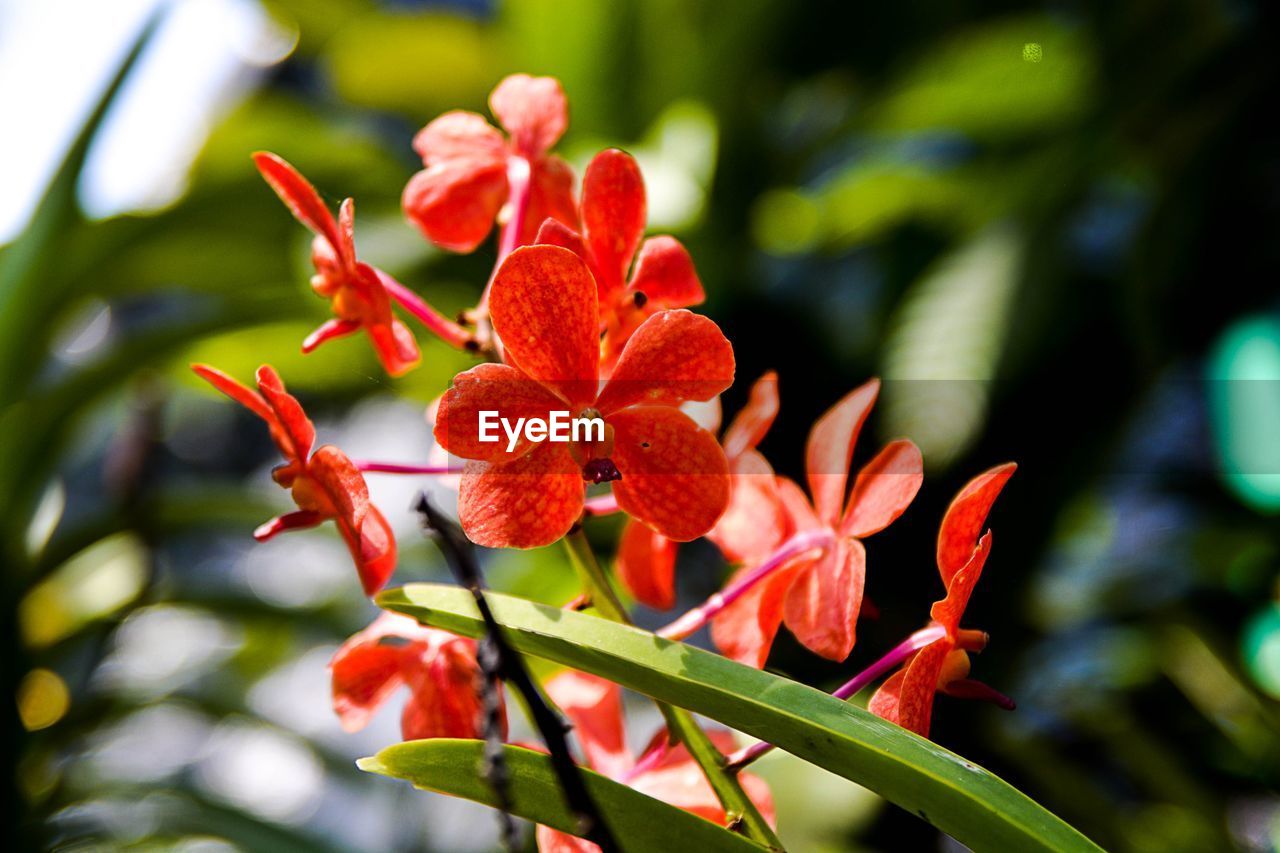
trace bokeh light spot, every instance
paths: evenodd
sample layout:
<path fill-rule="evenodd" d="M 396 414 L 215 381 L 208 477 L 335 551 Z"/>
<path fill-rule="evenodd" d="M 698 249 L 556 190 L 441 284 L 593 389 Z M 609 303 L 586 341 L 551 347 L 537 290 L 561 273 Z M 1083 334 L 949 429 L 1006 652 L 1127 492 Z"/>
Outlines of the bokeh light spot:
<path fill-rule="evenodd" d="M 52 726 L 66 714 L 70 703 L 70 695 L 66 684 L 59 675 L 48 669 L 39 668 L 31 671 L 22 680 L 18 689 L 17 699 L 19 714 L 24 728 L 29 731 L 35 731 Z"/>

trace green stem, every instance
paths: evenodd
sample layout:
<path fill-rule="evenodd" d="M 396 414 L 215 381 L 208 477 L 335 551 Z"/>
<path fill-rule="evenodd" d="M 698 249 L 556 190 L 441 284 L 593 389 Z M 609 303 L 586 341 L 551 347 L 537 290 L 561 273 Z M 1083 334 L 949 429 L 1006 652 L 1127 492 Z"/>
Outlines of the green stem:
<path fill-rule="evenodd" d="M 564 539 L 571 561 L 583 584 L 584 591 L 590 603 L 607 619 L 625 624 L 632 624 L 625 607 L 617 595 L 603 569 L 598 562 L 582 528 L 578 527 L 567 535 Z"/>
<path fill-rule="evenodd" d="M 743 789 L 736 775 L 726 770 L 726 759 L 688 711 L 654 700 L 665 719 L 672 738 L 683 743 L 702 771 L 726 813 L 729 827 L 764 845 L 776 850 L 784 850 L 780 840 Z M 583 530 L 579 527 L 564 538 L 571 561 L 583 582 L 586 595 L 604 618 L 629 625 L 633 623 L 604 571 L 597 561 Z"/>

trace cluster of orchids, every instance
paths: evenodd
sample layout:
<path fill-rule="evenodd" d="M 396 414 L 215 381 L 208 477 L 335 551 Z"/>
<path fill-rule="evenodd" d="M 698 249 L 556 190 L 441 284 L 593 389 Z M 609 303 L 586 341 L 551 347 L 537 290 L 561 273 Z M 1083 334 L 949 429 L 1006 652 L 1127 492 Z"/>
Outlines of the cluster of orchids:
<path fill-rule="evenodd" d="M 907 510 L 924 480 L 920 450 L 908 439 L 891 441 L 848 482 L 856 442 L 880 390 L 874 379 L 848 393 L 814 424 L 805 450 L 807 488 L 776 473 L 757 448 L 779 412 L 778 378 L 768 373 L 755 382 L 746 405 L 721 433 L 718 398 L 735 380 L 734 349 L 714 321 L 689 309 L 704 301 L 704 289 L 685 246 L 671 236 L 646 236 L 646 188 L 637 162 L 623 150 L 604 150 L 587 165 L 578 190 L 571 167 L 551 151 L 568 126 L 568 105 L 558 80 L 519 74 L 502 80 L 488 102 L 500 129 L 479 114 L 453 110 L 428 123 L 412 142 L 424 165 L 403 190 L 403 213 L 432 244 L 455 253 L 474 252 L 498 226 L 496 263 L 475 308 L 451 319 L 355 252 L 353 200 L 343 200 L 336 218 L 309 182 L 282 158 L 263 152 L 254 157 L 260 173 L 297 219 L 314 233 L 312 288 L 331 303 L 334 316 L 303 341 L 304 353 L 338 337 L 364 332 L 389 375 L 401 375 L 419 363 L 419 348 L 399 309 L 445 342 L 475 355 L 477 365 L 459 374 L 428 411 L 437 444 L 433 463 L 354 462 L 333 445 L 316 448 L 313 424 L 270 365 L 259 369 L 254 390 L 206 364 L 193 367 L 200 376 L 263 419 L 285 460 L 272 477 L 290 491 L 298 508 L 264 524 L 253 534 L 259 540 L 333 520 L 347 544 L 366 595 L 382 589 L 397 567 L 396 543 L 385 517 L 369 500 L 366 473 L 442 476 L 458 487 L 458 520 L 470 541 L 489 548 L 536 548 L 566 539 L 580 557 L 584 524 L 600 514 L 626 514 L 615 562 L 617 579 L 634 600 L 661 611 L 674 607 L 677 545 L 706 536 L 735 568 L 723 590 L 656 633 L 677 642 L 709 625 L 711 641 L 725 656 L 760 669 L 782 624 L 813 653 L 842 663 L 854 649 L 868 560 L 863 540 L 886 528 Z M 961 627 L 964 611 L 991 549 L 987 514 L 1016 466 L 1007 463 L 978 475 L 955 498 L 941 521 L 936 559 L 945 595 L 931 607 L 931 621 L 835 692 L 846 699 L 887 675 L 868 703 L 872 713 L 928 738 L 935 693 L 1013 705 L 994 689 L 969 678 L 969 653 L 982 650 L 987 635 Z M 486 710 L 476 642 L 389 612 L 342 645 L 331 664 L 334 708 L 345 728 L 356 731 L 396 692 L 408 688 L 401 721 L 404 739 L 484 737 Z M 596 676 L 567 669 L 546 682 L 544 691 L 573 725 L 582 765 L 671 804 L 722 824 L 729 822 L 724 802 L 678 734 L 660 731 L 638 757 L 627 748 L 620 687 Z M 554 411 L 604 424 L 577 441 L 541 440 L 531 430 L 497 442 L 483 439 L 482 420 L 546 419 Z M 764 742 L 736 750 L 730 731 L 703 733 L 765 821 L 774 823 L 770 792 L 744 768 L 771 747 Z M 625 608 L 597 565 L 598 584 L 565 606 L 625 619 Z M 543 851 L 596 849 L 587 841 L 541 826 L 536 837 Z M 505 738 L 506 710 L 497 713 Z"/>

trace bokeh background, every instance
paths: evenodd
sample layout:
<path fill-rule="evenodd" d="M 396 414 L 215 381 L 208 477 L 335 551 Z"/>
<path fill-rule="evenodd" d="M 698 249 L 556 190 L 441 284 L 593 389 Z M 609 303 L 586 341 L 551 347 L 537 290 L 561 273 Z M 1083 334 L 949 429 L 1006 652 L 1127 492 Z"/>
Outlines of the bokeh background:
<path fill-rule="evenodd" d="M 1280 526 L 1280 166 L 1275 5 L 1247 0 L 805 2 L 278 0 L 6 0 L 0 9 L 0 411 L 0 502 L 7 829 L 20 849 L 483 850 L 495 843 L 486 811 L 358 773 L 352 761 L 398 739 L 397 709 L 387 708 L 364 733 L 344 735 L 328 707 L 326 663 L 338 643 L 374 615 L 332 530 L 252 544 L 251 528 L 289 503 L 266 475 L 275 455 L 259 422 L 194 382 L 185 365 L 203 359 L 246 379 L 260 362 L 273 362 L 318 420 L 322 438 L 357 456 L 422 461 L 430 438 L 421 411 L 467 359 L 431 343 L 416 373 L 388 381 L 359 337 L 301 357 L 297 345 L 328 309 L 308 292 L 307 238 L 253 171 L 249 152 L 270 148 L 297 164 L 332 202 L 357 197 L 360 252 L 451 312 L 475 301 L 494 248 L 461 258 L 434 251 L 400 218 L 398 193 L 415 167 L 411 133 L 447 108 L 481 109 L 495 81 L 516 70 L 559 75 L 572 101 L 572 125 L 561 149 L 578 167 L 606 144 L 630 149 L 647 170 L 651 227 L 687 241 L 739 361 L 739 384 L 724 397 L 731 413 L 763 370 L 779 371 L 783 414 L 762 448 L 781 472 L 799 474 L 806 429 L 832 401 L 873 374 L 887 382 L 858 458 L 903 433 L 922 445 L 930 471 L 919 500 L 898 524 L 869 543 L 868 593 L 878 607 L 848 665 L 821 664 L 784 636 L 769 666 L 828 689 L 919 625 L 940 589 L 931 558 L 936 525 L 951 495 L 972 474 L 1010 458 L 1022 466 L 992 517 L 996 546 L 967 620 L 993 636 L 974 673 L 1017 699 L 1016 713 L 939 698 L 934 739 L 1010 779 L 1110 849 L 1136 851 L 1275 849 L 1280 838 Z M 762 765 L 776 787 L 784 839 L 797 850 L 955 849 L 927 825 L 858 788 L 779 755 Z M 573 576 L 560 550 L 488 555 L 493 586 L 555 603 L 572 595 Z M 418 481 L 379 477 L 370 486 L 403 538 L 399 580 L 445 576 L 405 507 Z M 727 571 L 709 546 L 682 549 L 680 595 L 690 605 L 715 589 Z M 131 73 L 95 112 L 135 40 L 159 12 Z M 657 720 L 634 702 L 635 740 L 646 741 Z M 601 520 L 590 533 L 607 556 L 617 524 Z"/>

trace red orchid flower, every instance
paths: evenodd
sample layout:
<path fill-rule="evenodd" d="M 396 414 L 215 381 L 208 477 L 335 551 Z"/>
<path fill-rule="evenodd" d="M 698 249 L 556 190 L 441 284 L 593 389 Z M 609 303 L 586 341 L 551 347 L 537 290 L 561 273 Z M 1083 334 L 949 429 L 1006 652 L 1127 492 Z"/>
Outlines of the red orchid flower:
<path fill-rule="evenodd" d="M 331 301 L 335 317 L 325 322 L 303 341 L 302 351 L 307 354 L 326 341 L 351 334 L 363 328 L 368 334 L 381 363 L 390 375 L 399 376 L 414 368 L 421 357 L 412 332 L 393 315 L 384 272 L 357 260 L 353 235 L 354 201 L 350 197 L 343 201 L 336 221 L 314 187 L 291 165 L 274 154 L 259 152 L 253 155 L 255 163 L 263 177 L 296 218 L 316 235 L 312 245 L 312 259 L 317 272 L 311 281 L 313 291 Z"/>
<path fill-rule="evenodd" d="M 618 507 L 672 539 L 685 542 L 704 534 L 723 512 L 729 497 L 728 465 L 717 441 L 677 407 L 684 400 L 708 400 L 732 384 L 735 363 L 731 346 L 712 320 L 680 309 L 653 314 L 632 336 L 610 380 L 601 387 L 596 284 L 583 260 L 561 246 L 537 245 L 518 249 L 507 258 L 494 278 L 489 307 L 493 326 L 503 342 L 509 364 L 482 364 L 457 376 L 438 408 L 435 439 L 454 455 L 468 460 L 460 487 L 459 518 L 470 539 L 484 546 L 526 548 L 548 545 L 566 534 L 583 513 L 586 482 L 611 482 Z M 571 417 L 604 421 L 604 441 L 587 442 L 537 441 L 523 435 L 509 452 L 507 441 L 480 442 L 480 412 L 488 410 L 513 424 L 523 417 L 548 418 L 551 411 L 568 411 Z"/>
<path fill-rule="evenodd" d="M 960 621 L 991 549 L 991 534 L 989 530 L 979 538 L 992 504 L 1016 469 L 1016 464 L 1008 463 L 989 470 L 970 481 L 953 500 L 941 524 L 937 548 L 937 563 L 947 595 L 931 607 L 931 618 L 945 629 L 945 635 L 917 652 L 903 668 L 889 678 L 874 694 L 867 708 L 871 712 L 925 737 L 929 735 L 934 696 L 938 691 L 956 697 L 991 701 L 1009 709 L 1013 708 L 1012 702 L 983 683 L 967 678 L 970 665 L 967 651 L 980 651 L 987 641 L 983 632 L 960 629 Z"/>
<path fill-rule="evenodd" d="M 401 686 L 407 686 L 411 694 L 401 716 L 402 736 L 407 740 L 430 738 L 482 738 L 485 718 L 482 675 L 476 657 L 475 641 L 422 625 L 407 616 L 384 612 L 372 624 L 343 643 L 331 662 L 333 706 L 345 731 L 353 732 L 362 729 L 379 707 Z M 506 736 L 505 707 L 501 714 L 501 735 Z"/>
<path fill-rule="evenodd" d="M 286 462 L 273 470 L 272 477 L 279 485 L 290 490 L 299 509 L 270 520 L 255 530 L 254 537 L 263 542 L 284 531 L 314 527 L 333 518 L 351 553 L 366 595 L 372 595 L 386 584 L 396 565 L 396 544 L 390 526 L 378 509 L 370 503 L 364 476 L 344 453 L 329 444 L 311 451 L 315 440 L 315 428 L 295 398 L 287 393 L 279 375 L 267 364 L 257 370 L 257 392 L 216 369 L 200 363 L 191 366 L 196 374 L 264 420 Z"/>
<path fill-rule="evenodd" d="M 489 97 L 490 110 L 510 136 L 505 137 L 479 114 L 459 110 L 448 112 L 429 123 L 416 136 L 412 145 L 427 167 L 413 176 L 403 192 L 402 205 L 406 215 L 430 241 L 447 250 L 464 253 L 472 251 L 485 239 L 507 200 L 528 192 L 517 246 L 532 242 L 540 224 L 549 217 L 576 227 L 572 171 L 564 161 L 548 152 L 568 127 L 568 104 L 557 79 L 516 74 L 503 79 Z"/>
<path fill-rule="evenodd" d="M 605 334 L 603 344 L 605 367 L 614 365 L 630 335 L 650 316 L 660 310 L 688 307 L 702 303 L 706 296 L 689 254 L 682 244 L 671 236 L 655 236 L 641 243 L 647 218 L 645 188 L 639 166 L 628 153 L 610 148 L 597 154 L 584 173 L 580 211 L 583 229 L 580 235 L 559 221 L 547 220 L 539 231 L 536 242 L 560 245 L 573 251 L 587 262 L 597 282 L 601 319 Z"/>
<path fill-rule="evenodd" d="M 753 384 L 747 403 L 724 432 L 721 443 L 729 466 L 731 482 L 729 503 L 724 513 L 707 535 L 730 559 L 747 562 L 765 558 L 786 536 L 786 518 L 779 504 L 772 499 L 775 489 L 773 470 L 755 448 L 767 432 L 777 414 L 779 403 L 776 374 L 769 370 Z M 639 521 L 629 518 L 620 537 L 616 562 L 619 579 L 640 602 L 657 609 L 670 609 L 675 603 L 674 572 L 677 548 L 676 543 Z"/>
<path fill-rule="evenodd" d="M 569 719 L 576 733 L 588 767 L 640 792 L 719 824 L 726 825 L 726 814 L 699 767 L 683 745 L 672 745 L 665 730 L 658 732 L 638 760 L 626 746 L 621 691 L 617 685 L 598 677 L 575 671 L 566 671 L 552 678 L 546 685 L 547 693 Z M 592 843 L 544 826 L 538 826 L 536 836 L 540 853 L 583 853 L 600 849 Z M 771 793 L 766 783 L 754 774 L 742 773 L 739 778 L 747 795 L 772 825 L 776 819 Z M 720 730 L 708 733 L 720 751 L 728 753 L 734 750 L 732 733 Z"/>
<path fill-rule="evenodd" d="M 832 543 L 817 556 L 798 556 L 722 611 L 712 622 L 712 639 L 728 657 L 759 667 L 764 664 L 779 626 L 783 621 L 799 641 L 817 654 L 839 662 L 848 657 L 856 641 L 856 623 L 862 604 L 865 573 L 865 550 L 860 540 L 884 529 L 904 512 L 923 483 L 922 458 L 918 447 L 904 438 L 889 443 L 859 471 L 851 490 L 845 495 L 856 439 L 878 395 L 879 381 L 874 379 L 848 394 L 813 425 L 806 447 L 806 471 L 812 503 L 797 484 L 783 477 L 770 480 L 768 463 L 758 454 L 750 458 L 751 488 L 742 490 L 743 518 L 764 518 L 758 531 L 745 524 L 727 527 L 716 539 L 726 553 L 757 561 L 797 532 L 827 531 Z M 780 512 L 786 524 L 776 528 L 771 520 Z"/>

